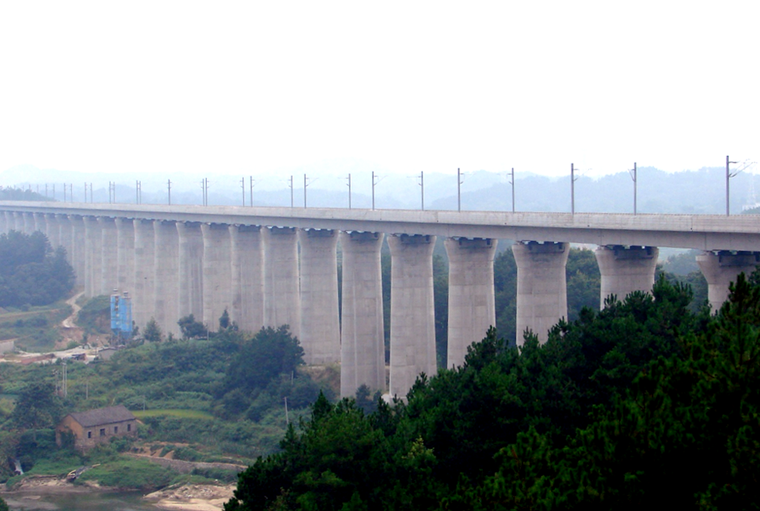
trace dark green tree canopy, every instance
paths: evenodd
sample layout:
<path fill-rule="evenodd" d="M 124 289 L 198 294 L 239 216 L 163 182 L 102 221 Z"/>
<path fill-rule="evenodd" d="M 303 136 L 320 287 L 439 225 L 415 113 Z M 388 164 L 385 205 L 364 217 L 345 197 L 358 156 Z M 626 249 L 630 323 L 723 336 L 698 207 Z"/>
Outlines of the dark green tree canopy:
<path fill-rule="evenodd" d="M 482 342 L 470 347 L 464 366 L 416 381 L 405 402 L 390 406 L 379 400 L 375 411 L 367 415 L 351 398 L 334 405 L 322 397 L 314 404 L 311 419 L 289 430 L 278 454 L 260 459 L 240 475 L 236 496 L 225 505 L 225 511 L 291 509 L 350 510 L 388 509 L 561 510 L 643 509 L 667 506 L 680 509 L 756 509 L 760 456 L 760 275 L 749 281 L 739 277 L 727 304 L 713 317 L 704 310 L 690 313 L 691 289 L 660 277 L 651 293 L 634 293 L 623 300 L 610 300 L 602 311 L 583 308 L 576 321 L 556 324 L 543 346 L 531 335 L 518 350 L 490 331 Z"/>
<path fill-rule="evenodd" d="M 200 321 L 196 321 L 193 313 L 189 315 L 179 319 L 178 324 L 183 338 L 188 339 L 207 337 L 207 330 L 204 324 Z"/>
<path fill-rule="evenodd" d="M 60 400 L 55 394 L 55 389 L 52 383 L 46 382 L 37 382 L 29 385 L 21 391 L 10 418 L 16 426 L 23 429 L 37 429 L 54 427 L 60 419 L 63 408 Z"/>
<path fill-rule="evenodd" d="M 74 286 L 74 271 L 66 260 L 65 250 L 61 247 L 53 252 L 46 237 L 38 231 L 30 235 L 14 231 L 0 235 L 0 306 L 46 305 L 65 297 Z"/>
<path fill-rule="evenodd" d="M 287 326 L 282 326 L 276 329 L 269 327 L 262 328 L 257 334 L 242 345 L 238 356 L 232 362 L 227 373 L 224 386 L 226 390 L 237 389 L 245 392 L 264 387 L 276 376 L 283 373 L 289 374 L 295 371 L 296 367 L 303 364 L 303 351 L 297 339 L 290 334 Z"/>

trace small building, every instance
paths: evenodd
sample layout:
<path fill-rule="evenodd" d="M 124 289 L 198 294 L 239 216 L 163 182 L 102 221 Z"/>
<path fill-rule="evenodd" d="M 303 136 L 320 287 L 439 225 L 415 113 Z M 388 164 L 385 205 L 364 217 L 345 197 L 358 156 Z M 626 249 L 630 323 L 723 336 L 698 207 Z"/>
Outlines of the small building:
<path fill-rule="evenodd" d="M 77 449 L 86 450 L 100 443 L 109 441 L 114 436 L 136 436 L 137 430 L 137 419 L 125 406 L 118 406 L 95 409 L 84 412 L 72 413 L 66 416 L 56 428 L 56 442 L 60 447 L 63 442 L 63 435 L 72 433 L 74 437 L 74 445 Z"/>

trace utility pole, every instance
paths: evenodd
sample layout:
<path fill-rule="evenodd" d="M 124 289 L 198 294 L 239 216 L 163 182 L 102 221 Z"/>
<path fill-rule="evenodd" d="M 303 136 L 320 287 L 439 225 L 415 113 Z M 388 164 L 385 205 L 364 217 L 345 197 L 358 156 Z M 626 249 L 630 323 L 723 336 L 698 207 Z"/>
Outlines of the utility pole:
<path fill-rule="evenodd" d="M 254 204 L 253 195 L 253 185 L 254 181 L 252 177 L 253 176 L 249 176 L 250 188 L 250 205 L 252 208 Z"/>
<path fill-rule="evenodd" d="M 375 173 L 376 172 L 372 171 L 372 210 L 375 210 L 375 187 L 377 183 Z"/>
<path fill-rule="evenodd" d="M 52 197 L 54 201 L 55 199 L 55 184 L 52 184 Z"/>
<path fill-rule="evenodd" d="M 510 183 L 511 187 L 512 207 L 512 211 L 514 214 L 515 210 L 515 185 L 514 172 L 514 168 L 511 168 L 511 178 Z"/>
<path fill-rule="evenodd" d="M 634 193 L 633 198 L 633 211 L 635 216 L 637 213 L 637 164 L 635 161 L 633 169 L 629 171 L 633 182 Z"/>
<path fill-rule="evenodd" d="M 458 211 L 461 212 L 461 185 L 463 182 L 461 179 L 461 175 L 460 168 L 458 168 L 457 171 L 457 195 Z"/>
<path fill-rule="evenodd" d="M 420 173 L 420 180 L 418 184 L 420 185 L 421 189 L 421 210 L 425 211 L 424 210 L 424 173 L 422 170 Z"/>
<path fill-rule="evenodd" d="M 137 180 L 136 183 L 136 189 L 135 187 L 136 195 L 136 204 L 141 204 L 141 181 Z"/>
<path fill-rule="evenodd" d="M 65 183 L 64 182 L 63 189 L 63 201 L 64 203 L 67 202 L 67 188 Z"/>
<path fill-rule="evenodd" d="M 575 212 L 574 199 L 574 184 L 577 179 L 574 175 L 574 164 L 571 163 L 571 214 L 575 215 L 574 214 Z"/>
<path fill-rule="evenodd" d="M 307 180 L 307 176 L 304 172 L 303 183 L 304 203 L 304 208 L 308 207 L 307 206 L 307 186 L 308 188 Z"/>
<path fill-rule="evenodd" d="M 730 194 L 730 189 L 729 182 L 730 178 L 735 177 L 741 170 L 734 173 L 730 173 L 730 165 L 739 163 L 735 161 L 730 161 L 728 154 L 726 157 L 726 215 L 729 216 L 730 214 L 730 206 L 729 202 Z"/>
<path fill-rule="evenodd" d="M 291 202 L 291 208 L 294 208 L 294 190 L 293 175 L 291 175 L 290 178 L 290 182 Z"/>
<path fill-rule="evenodd" d="M 245 179 L 243 176 L 241 179 L 242 200 L 242 205 L 245 206 Z"/>
<path fill-rule="evenodd" d="M 171 205 L 171 182 L 170 178 L 167 182 L 168 190 L 168 204 Z"/>
<path fill-rule="evenodd" d="M 349 173 L 347 178 L 348 194 L 348 208 L 352 210 L 352 204 L 351 191 L 352 193 L 351 186 L 351 174 Z"/>

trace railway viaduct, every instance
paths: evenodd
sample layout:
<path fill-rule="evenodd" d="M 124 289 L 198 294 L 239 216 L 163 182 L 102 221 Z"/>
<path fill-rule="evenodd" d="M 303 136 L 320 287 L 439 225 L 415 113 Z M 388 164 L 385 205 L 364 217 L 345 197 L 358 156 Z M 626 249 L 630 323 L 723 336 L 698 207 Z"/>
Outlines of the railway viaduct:
<path fill-rule="evenodd" d="M 660 215 L 478 212 L 168 205 L 146 205 L 0 201 L 0 231 L 45 232 L 53 246 L 63 246 L 87 297 L 125 290 L 133 297 L 133 318 L 141 328 L 153 316 L 164 331 L 178 333 L 177 319 L 192 313 L 213 330 L 225 308 L 242 329 L 256 331 L 263 326 L 289 325 L 302 344 L 308 364 L 341 363 L 341 394 L 351 396 L 360 385 L 404 396 L 420 372 L 436 373 L 433 295 L 432 253 L 436 237 L 444 237 L 449 263 L 448 367 L 462 364 L 468 345 L 480 339 L 488 327 L 495 323 L 493 261 L 498 239 L 516 240 L 512 247 L 518 268 L 517 303 L 517 332 L 530 328 L 544 341 L 551 326 L 567 314 L 565 268 L 570 243 L 594 244 L 601 274 L 601 300 L 612 293 L 621 298 L 635 290 L 651 291 L 659 247 L 701 249 L 698 263 L 708 282 L 710 303 L 716 308 L 726 299 L 730 282 L 741 272 L 752 271 L 760 260 L 760 225 L 754 216 Z M 392 259 L 391 347 L 389 388 L 385 389 L 385 372 L 380 251 L 384 238 L 388 241 Z M 342 311 L 338 311 L 337 243 L 342 251 Z"/>

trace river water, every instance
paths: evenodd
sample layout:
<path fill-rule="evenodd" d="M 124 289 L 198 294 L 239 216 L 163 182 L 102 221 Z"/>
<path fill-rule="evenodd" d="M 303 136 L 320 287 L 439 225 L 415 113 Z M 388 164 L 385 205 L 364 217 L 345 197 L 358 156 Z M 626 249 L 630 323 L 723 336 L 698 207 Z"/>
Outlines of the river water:
<path fill-rule="evenodd" d="M 159 509 L 142 498 L 142 494 L 135 492 L 92 492 L 60 493 L 40 495 L 30 493 L 2 494 L 12 511 L 104 511 L 155 511 Z"/>

